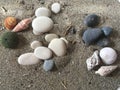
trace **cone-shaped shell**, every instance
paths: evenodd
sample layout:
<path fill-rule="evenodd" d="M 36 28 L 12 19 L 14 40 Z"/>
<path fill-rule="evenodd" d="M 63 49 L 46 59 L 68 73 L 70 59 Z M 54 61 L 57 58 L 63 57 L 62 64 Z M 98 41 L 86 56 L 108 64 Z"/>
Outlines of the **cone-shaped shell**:
<path fill-rule="evenodd" d="M 17 32 L 27 29 L 32 20 L 31 18 L 26 18 L 28 19 L 24 19 L 16 25 L 16 27 L 11 31 L 16 32 Z"/>
<path fill-rule="evenodd" d="M 98 50 L 96 50 L 91 57 L 89 57 L 86 61 L 88 71 L 92 70 L 94 67 L 100 64 L 100 59 L 98 55 L 99 54 Z"/>
<path fill-rule="evenodd" d="M 118 66 L 103 66 L 99 68 L 98 71 L 95 72 L 95 74 L 99 74 L 101 76 L 106 76 L 113 72 Z"/>
<path fill-rule="evenodd" d="M 15 17 L 7 17 L 4 21 L 4 25 L 7 30 L 12 30 L 15 26 L 17 23 L 17 21 Z"/>

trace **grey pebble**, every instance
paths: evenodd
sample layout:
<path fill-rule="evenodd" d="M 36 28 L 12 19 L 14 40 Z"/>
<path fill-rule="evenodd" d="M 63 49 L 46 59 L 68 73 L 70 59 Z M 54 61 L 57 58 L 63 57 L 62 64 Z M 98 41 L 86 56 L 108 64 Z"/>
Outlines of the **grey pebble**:
<path fill-rule="evenodd" d="M 107 38 L 103 38 L 99 39 L 99 41 L 97 43 L 97 45 L 101 47 L 105 47 L 110 45 L 110 40 Z"/>
<path fill-rule="evenodd" d="M 43 65 L 43 69 L 46 71 L 51 71 L 53 68 L 55 64 L 53 60 L 45 60 Z"/>
<path fill-rule="evenodd" d="M 103 34 L 102 30 L 99 28 L 96 28 L 92 29 L 87 29 L 83 34 L 82 38 L 86 45 L 89 45 L 95 43 Z"/>
<path fill-rule="evenodd" d="M 105 36 L 109 36 L 111 34 L 112 30 L 112 28 L 107 26 L 105 27 L 103 27 L 102 30 Z"/>

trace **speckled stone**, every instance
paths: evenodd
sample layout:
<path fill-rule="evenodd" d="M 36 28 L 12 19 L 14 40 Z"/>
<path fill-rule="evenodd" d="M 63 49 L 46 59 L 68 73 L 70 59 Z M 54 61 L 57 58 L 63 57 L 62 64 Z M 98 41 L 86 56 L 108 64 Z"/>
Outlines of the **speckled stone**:
<path fill-rule="evenodd" d="M 46 71 L 51 71 L 53 68 L 55 64 L 53 60 L 45 60 L 43 65 L 43 69 Z"/>

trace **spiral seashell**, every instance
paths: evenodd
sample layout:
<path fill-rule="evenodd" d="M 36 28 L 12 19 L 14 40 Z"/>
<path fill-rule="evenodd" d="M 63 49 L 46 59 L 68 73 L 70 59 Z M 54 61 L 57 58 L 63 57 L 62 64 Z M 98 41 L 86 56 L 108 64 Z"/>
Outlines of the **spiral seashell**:
<path fill-rule="evenodd" d="M 26 18 L 28 19 L 25 19 L 19 22 L 16 26 L 12 31 L 15 32 L 17 32 L 27 29 L 29 25 L 32 21 L 32 19 L 30 18 Z"/>
<path fill-rule="evenodd" d="M 7 30 L 11 30 L 16 26 L 17 22 L 16 18 L 14 17 L 7 17 L 4 21 L 4 25 Z"/>
<path fill-rule="evenodd" d="M 101 66 L 100 69 L 97 69 L 99 70 L 95 72 L 95 74 L 99 74 L 101 76 L 106 76 L 113 72 L 116 68 L 117 69 L 118 66 L 116 65 L 114 66 Z"/>
<path fill-rule="evenodd" d="M 91 57 L 89 57 L 86 61 L 88 71 L 92 70 L 92 69 L 100 64 L 100 59 L 98 55 L 99 54 L 98 50 L 96 50 Z"/>

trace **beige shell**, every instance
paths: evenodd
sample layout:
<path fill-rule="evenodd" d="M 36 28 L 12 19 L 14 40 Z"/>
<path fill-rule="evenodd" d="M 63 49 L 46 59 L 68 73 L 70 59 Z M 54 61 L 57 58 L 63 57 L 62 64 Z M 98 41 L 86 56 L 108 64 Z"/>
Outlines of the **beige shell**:
<path fill-rule="evenodd" d="M 94 67 L 100 64 L 100 59 L 98 55 L 99 54 L 98 50 L 96 50 L 91 57 L 89 57 L 86 61 L 88 71 L 92 70 Z"/>
<path fill-rule="evenodd" d="M 17 32 L 27 29 L 29 25 L 32 21 L 32 19 L 30 18 L 26 18 L 28 19 L 25 19 L 18 23 L 14 29 L 11 31 L 16 32 Z"/>
<path fill-rule="evenodd" d="M 118 66 L 116 65 L 114 66 L 102 66 L 98 69 L 99 70 L 95 72 L 95 74 L 99 74 L 101 76 L 106 76 L 113 72 L 116 68 L 117 69 Z"/>

